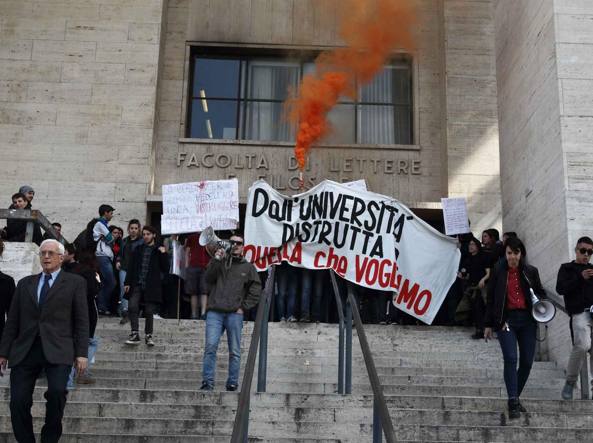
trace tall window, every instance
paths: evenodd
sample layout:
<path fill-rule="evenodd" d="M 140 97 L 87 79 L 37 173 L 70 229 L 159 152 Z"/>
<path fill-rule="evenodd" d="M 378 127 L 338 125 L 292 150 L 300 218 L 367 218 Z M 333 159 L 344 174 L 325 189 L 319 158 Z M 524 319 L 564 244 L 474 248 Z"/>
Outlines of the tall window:
<path fill-rule="evenodd" d="M 284 103 L 290 92 L 296 90 L 303 75 L 314 70 L 312 62 L 268 57 L 242 57 L 196 56 L 192 58 L 191 101 L 188 117 L 188 136 L 192 138 L 231 139 L 292 142 L 295 138 L 295 129 L 286 120 L 284 113 Z M 409 61 L 398 61 L 388 65 L 367 85 L 360 87 L 358 97 L 355 101 L 343 98 L 328 116 L 335 130 L 326 138 L 325 143 L 348 144 L 412 144 L 412 75 Z"/>

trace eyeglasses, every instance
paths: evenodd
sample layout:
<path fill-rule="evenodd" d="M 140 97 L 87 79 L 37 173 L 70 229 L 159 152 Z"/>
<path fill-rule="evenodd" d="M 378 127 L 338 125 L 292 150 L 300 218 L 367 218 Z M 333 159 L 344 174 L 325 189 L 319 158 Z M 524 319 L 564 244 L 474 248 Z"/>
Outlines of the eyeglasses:
<path fill-rule="evenodd" d="M 591 256 L 593 255 L 593 249 L 581 248 L 578 249 L 578 250 L 581 254 Z"/>
<path fill-rule="evenodd" d="M 230 240 L 230 242 L 231 246 L 242 245 L 243 245 L 243 242 L 242 241 Z"/>
<path fill-rule="evenodd" d="M 38 255 L 41 257 L 54 257 L 62 254 L 59 253 L 54 251 L 40 251 Z"/>

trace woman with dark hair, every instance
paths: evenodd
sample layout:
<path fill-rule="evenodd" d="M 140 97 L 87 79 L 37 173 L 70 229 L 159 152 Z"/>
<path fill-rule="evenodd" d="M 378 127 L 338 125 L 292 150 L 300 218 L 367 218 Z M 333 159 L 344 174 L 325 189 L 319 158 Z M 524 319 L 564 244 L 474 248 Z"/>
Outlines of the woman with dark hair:
<path fill-rule="evenodd" d="M 0 273 L 0 338 L 1 338 L 5 324 L 5 320 L 9 310 L 15 290 L 15 283 L 14 279 L 10 276 L 1 272 Z M 0 257 L 2 256 L 4 249 L 4 243 L 0 238 Z"/>
<path fill-rule="evenodd" d="M 471 300 L 472 314 L 472 322 L 475 327 L 475 333 L 470 337 L 474 339 L 480 339 L 484 337 L 485 292 L 485 287 L 490 274 L 490 259 L 482 253 L 480 241 L 474 237 L 471 237 L 468 242 L 468 254 L 462 262 L 462 266 L 460 271 L 458 277 L 462 279 L 464 284 L 464 290 Z"/>
<path fill-rule="evenodd" d="M 504 378 L 508 396 L 509 419 L 515 419 L 520 417 L 520 413 L 525 411 L 519 400 L 522 391 L 528 379 L 535 355 L 537 323 L 532 316 L 531 289 L 535 292 L 540 299 L 547 298 L 541 283 L 537 268 L 527 264 L 525 247 L 519 238 L 508 238 L 505 247 L 505 258 L 498 263 L 493 272 L 488 284 L 487 307 L 484 333 L 486 341 L 494 336 L 492 331 L 496 331 L 504 359 Z M 517 357 L 517 344 L 519 348 L 519 357 Z M 517 361 L 519 361 L 519 367 L 517 371 Z"/>

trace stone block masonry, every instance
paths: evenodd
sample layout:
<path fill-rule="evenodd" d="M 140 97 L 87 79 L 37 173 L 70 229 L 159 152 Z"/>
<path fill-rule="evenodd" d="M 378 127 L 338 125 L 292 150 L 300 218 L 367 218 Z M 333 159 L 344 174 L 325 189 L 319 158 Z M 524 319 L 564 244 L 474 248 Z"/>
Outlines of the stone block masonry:
<path fill-rule="evenodd" d="M 34 206 L 55 221 L 61 221 L 66 238 L 73 239 L 91 217 L 95 216 L 100 203 L 109 203 L 118 209 L 114 223 L 124 226 L 131 217 L 146 220 L 146 196 L 151 177 L 150 158 L 156 99 L 158 61 L 164 0 L 121 1 L 105 0 L 63 0 L 59 2 L 0 0 L 0 150 L 0 205 L 9 206 L 11 194 L 24 184 L 31 184 L 36 190 Z M 132 182 L 132 191 L 128 193 L 125 189 Z"/>

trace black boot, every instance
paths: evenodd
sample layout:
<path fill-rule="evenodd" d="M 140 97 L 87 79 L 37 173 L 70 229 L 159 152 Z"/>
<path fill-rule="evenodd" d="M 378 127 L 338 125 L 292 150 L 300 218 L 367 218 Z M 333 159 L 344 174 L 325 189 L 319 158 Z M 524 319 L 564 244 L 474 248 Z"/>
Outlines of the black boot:
<path fill-rule="evenodd" d="M 520 406 L 519 400 L 515 398 L 516 399 L 509 399 L 508 401 L 509 419 L 516 419 L 520 418 L 521 415 Z"/>

